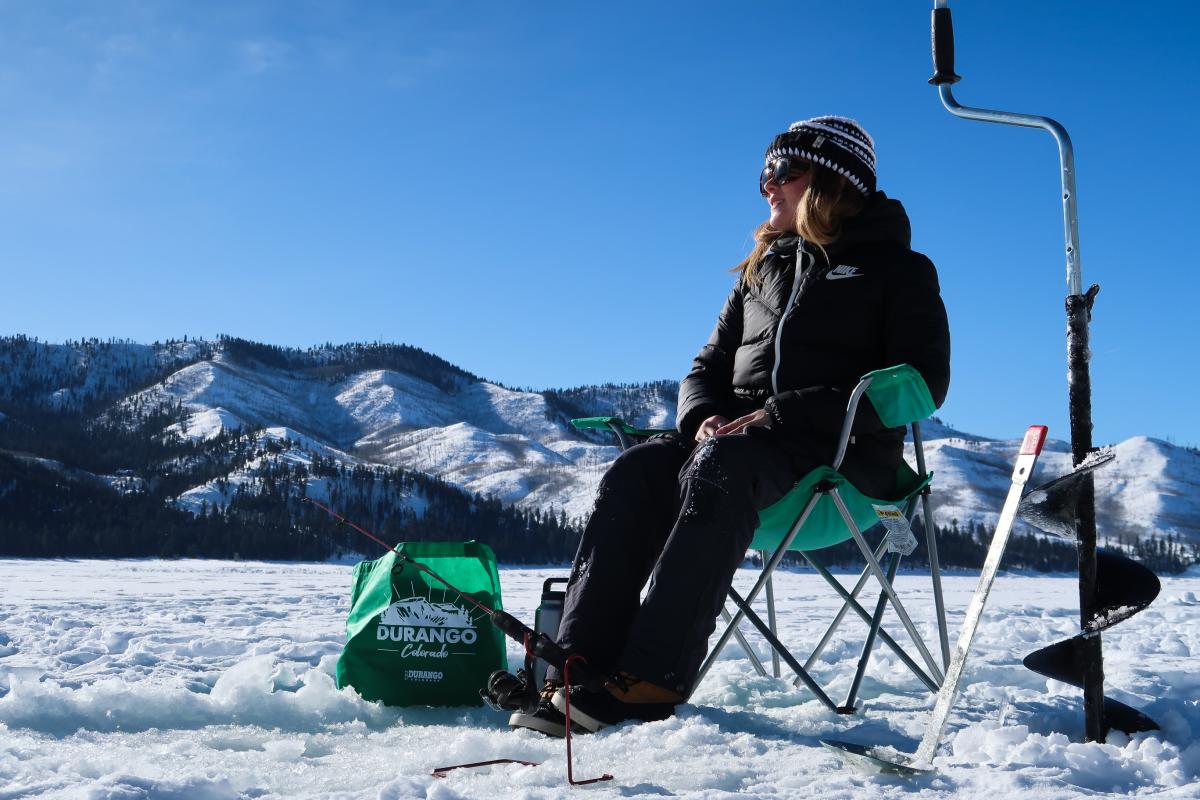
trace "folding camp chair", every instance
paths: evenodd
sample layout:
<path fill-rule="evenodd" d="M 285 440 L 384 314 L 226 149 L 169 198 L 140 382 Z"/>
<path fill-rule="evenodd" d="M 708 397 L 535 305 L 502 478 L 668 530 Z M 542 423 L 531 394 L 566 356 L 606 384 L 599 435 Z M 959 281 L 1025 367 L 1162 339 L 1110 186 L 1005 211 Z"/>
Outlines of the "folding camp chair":
<path fill-rule="evenodd" d="M 851 393 L 833 465 L 813 470 L 779 501 L 760 512 L 760 522 L 750 546 L 762 554 L 763 570 L 745 598 L 732 586 L 728 595 L 738 609 L 734 615 L 722 609 L 726 626 L 703 665 L 692 688 L 698 686 L 731 638 L 736 638 L 758 674 L 768 673 L 738 626 L 743 618 L 749 620 L 772 647 L 772 675 L 780 677 L 780 658 L 796 673 L 795 685 L 805 684 L 822 703 L 838 713 L 852 713 L 876 638 L 888 646 L 931 692 L 937 692 L 949 663 L 949 648 L 935 537 L 929 505 L 930 473 L 926 471 L 919 423 L 936 409 L 919 371 L 908 365 L 900 365 L 866 374 Z M 805 663 L 801 665 L 778 639 L 772 580 L 773 573 L 789 550 L 798 551 L 843 599 L 843 605 Z M 849 443 L 853 423 L 863 394 L 868 396 L 882 422 L 889 427 L 911 426 L 917 470 L 904 463 L 897 477 L 897 498 L 873 499 L 856 490 L 839 471 Z M 892 585 L 901 559 L 916 544 L 909 527 L 920 500 L 922 507 L 942 660 L 939 668 Z M 850 610 L 855 612 L 869 627 L 846 699 L 839 707 L 808 673 Z M 866 567 L 851 591 L 846 589 L 813 552 L 853 539 L 866 561 Z M 655 431 L 635 428 L 612 416 L 572 420 L 577 428 L 608 428 L 616 434 L 623 449 Z M 890 602 L 924 665 L 924 669 L 881 625 L 884 612 Z M 873 575 L 882 589 L 872 614 L 856 599 Z M 862 531 L 882 521 L 887 532 L 876 548 L 869 545 Z M 764 622 L 750 606 L 765 588 L 769 621 Z M 886 571 L 879 561 L 886 554 L 890 556 Z"/>
<path fill-rule="evenodd" d="M 729 594 L 738 611 L 727 619 L 727 625 L 702 667 L 692 690 L 699 684 L 732 636 L 738 639 L 759 674 L 767 672 L 736 627 L 743 618 L 749 620 L 772 646 L 772 673 L 778 678 L 780 658 L 796 673 L 795 683 L 806 685 L 825 706 L 841 713 L 852 713 L 876 637 L 889 647 L 930 691 L 938 690 L 949 661 L 949 648 L 934 529 L 929 504 L 930 475 L 925 466 L 919 422 L 936 408 L 920 374 L 909 365 L 901 365 L 865 374 L 851 394 L 833 465 L 812 470 L 782 499 L 763 511 L 750 548 L 762 552 L 763 570 L 745 599 L 732 587 Z M 844 603 L 804 664 L 800 664 L 778 639 L 771 577 L 788 550 L 799 552 L 840 596 Z M 917 468 L 916 472 L 905 463 L 897 477 L 898 497 L 886 499 L 870 498 L 860 492 L 838 471 L 845 456 L 854 420 L 863 394 L 869 397 L 882 422 L 889 427 L 911 425 Z M 942 661 L 938 666 L 892 585 L 903 553 L 911 551 L 903 542 L 911 537 L 910 525 L 920 500 L 922 506 Z M 869 627 L 846 699 L 837 706 L 808 673 L 849 611 L 854 611 Z M 852 590 L 847 590 L 813 552 L 851 539 L 855 541 L 867 564 Z M 922 661 L 925 669 L 881 627 L 883 613 L 890 602 Z M 882 588 L 873 613 L 869 613 L 856 598 L 873 575 Z M 870 547 L 862 531 L 882 521 L 887 532 L 877 547 Z M 768 620 L 765 624 L 750 605 L 765 587 L 767 591 Z M 891 556 L 886 571 L 879 560 L 886 553 Z"/>

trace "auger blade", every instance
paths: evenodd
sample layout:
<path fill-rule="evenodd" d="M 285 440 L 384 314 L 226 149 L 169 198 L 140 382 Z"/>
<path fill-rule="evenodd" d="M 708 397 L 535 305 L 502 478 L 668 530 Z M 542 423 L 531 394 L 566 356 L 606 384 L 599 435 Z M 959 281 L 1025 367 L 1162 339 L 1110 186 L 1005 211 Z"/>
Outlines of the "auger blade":
<path fill-rule="evenodd" d="M 1028 655 L 1022 662 L 1028 669 L 1052 679 L 1077 687 L 1082 687 L 1085 668 L 1085 655 L 1082 636 L 1054 643 Z M 1158 724 L 1147 715 L 1132 707 L 1106 696 L 1104 700 L 1104 718 L 1108 726 L 1129 734 L 1160 729 Z"/>
<path fill-rule="evenodd" d="M 1161 591 L 1161 582 L 1154 572 L 1142 564 L 1119 553 L 1108 550 L 1098 550 L 1097 554 L 1098 598 L 1100 606 L 1096 616 L 1086 624 L 1089 631 L 1099 631 L 1116 624 L 1136 614 L 1151 604 Z"/>
<path fill-rule="evenodd" d="M 1115 460 L 1115 453 L 1105 452 L 1096 454 L 1085 461 L 1073 471 L 1031 490 L 1022 498 L 1017 510 L 1017 516 L 1031 525 L 1047 533 L 1071 540 L 1076 540 L 1077 504 L 1084 487 L 1084 477 Z"/>
<path fill-rule="evenodd" d="M 1083 687 L 1088 657 L 1084 644 L 1088 636 L 1106 629 L 1136 614 L 1148 606 L 1159 594 L 1161 587 L 1158 577 L 1147 567 L 1120 554 L 1100 549 L 1097 553 L 1098 598 L 1100 606 L 1097 614 L 1087 623 L 1087 631 L 1067 640 L 1058 642 L 1029 654 L 1022 662 L 1027 668 L 1041 675 L 1078 687 Z M 1127 734 L 1160 729 L 1155 721 L 1140 711 L 1106 696 L 1104 702 L 1104 717 L 1106 724 Z"/>

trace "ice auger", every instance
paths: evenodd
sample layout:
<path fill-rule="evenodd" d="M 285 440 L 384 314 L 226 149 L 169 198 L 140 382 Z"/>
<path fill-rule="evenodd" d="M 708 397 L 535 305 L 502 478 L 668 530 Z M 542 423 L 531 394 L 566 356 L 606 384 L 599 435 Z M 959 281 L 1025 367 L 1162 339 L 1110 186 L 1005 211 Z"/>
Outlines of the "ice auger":
<path fill-rule="evenodd" d="M 1082 687 L 1086 738 L 1091 741 L 1104 741 L 1108 726 L 1104 713 L 1109 704 L 1104 697 L 1101 629 L 1114 623 L 1107 618 L 1107 611 L 1113 611 L 1102 594 L 1100 569 L 1109 570 L 1110 579 L 1126 572 L 1110 554 L 1101 558 L 1097 556 L 1094 488 L 1090 470 L 1082 469 L 1094 454 L 1092 439 L 1089 327 L 1099 285 L 1083 288 L 1080 253 L 1074 153 L 1069 134 L 1059 122 L 1044 116 L 964 106 L 955 99 L 952 86 L 962 79 L 955 71 L 953 26 L 948 0 L 934 0 L 932 39 L 934 74 L 930 79 L 947 111 L 963 119 L 1041 129 L 1053 135 L 1058 147 L 1063 211 L 1067 289 L 1065 304 L 1067 317 L 1068 397 L 1073 465 L 1080 469 L 1071 510 L 1071 537 L 1078 545 L 1080 617 L 1085 634 L 1072 640 L 1069 657 L 1047 658 L 1057 664 L 1072 664 L 1063 670 L 1064 680 Z"/>

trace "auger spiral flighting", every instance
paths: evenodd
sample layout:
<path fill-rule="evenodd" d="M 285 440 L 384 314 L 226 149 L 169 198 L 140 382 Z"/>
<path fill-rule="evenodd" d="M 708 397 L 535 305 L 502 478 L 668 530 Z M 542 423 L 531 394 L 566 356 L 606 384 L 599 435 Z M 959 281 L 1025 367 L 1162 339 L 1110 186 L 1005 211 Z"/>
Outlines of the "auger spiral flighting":
<path fill-rule="evenodd" d="M 1133 616 L 1148 606 L 1158 595 L 1161 587 L 1159 579 L 1149 568 L 1113 550 L 1098 549 L 1096 553 L 1096 593 L 1092 612 L 1083 622 L 1081 632 L 1072 638 L 1058 642 L 1029 654 L 1023 661 L 1026 667 L 1039 674 L 1081 688 L 1090 667 L 1087 644 L 1103 631 Z M 1093 471 L 1114 461 L 1112 453 L 1097 452 L 1072 472 L 1030 491 L 1023 499 L 1018 509 L 1018 516 L 1039 529 L 1078 544 L 1077 527 L 1079 497 L 1090 486 Z M 1115 728 L 1128 734 L 1159 729 L 1157 723 L 1141 711 L 1106 696 L 1103 700 L 1103 717 L 1106 727 Z"/>

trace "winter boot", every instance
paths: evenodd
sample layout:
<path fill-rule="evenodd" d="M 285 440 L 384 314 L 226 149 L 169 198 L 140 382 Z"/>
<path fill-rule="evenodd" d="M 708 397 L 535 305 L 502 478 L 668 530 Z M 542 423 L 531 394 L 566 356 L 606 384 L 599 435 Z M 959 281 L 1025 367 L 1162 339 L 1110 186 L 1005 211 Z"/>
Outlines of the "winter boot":
<path fill-rule="evenodd" d="M 552 704 L 552 698 L 560 688 L 559 684 L 547 681 L 541 693 L 537 708 L 532 712 L 516 711 L 510 716 L 509 723 L 511 729 L 530 729 L 553 737 L 562 738 L 566 737 L 566 717 Z M 574 733 L 585 733 L 590 732 L 573 721 L 572 728 Z"/>
<path fill-rule="evenodd" d="M 685 699 L 674 691 L 622 672 L 619 676 L 620 680 L 607 683 L 603 689 L 593 691 L 578 687 L 572 688 L 570 695 L 571 720 L 573 725 L 577 724 L 592 732 L 628 721 L 656 721 L 666 719 L 674 714 L 675 707 Z M 553 695 L 552 703 L 555 709 L 565 713 L 567 700 L 565 691 L 560 690 Z"/>

